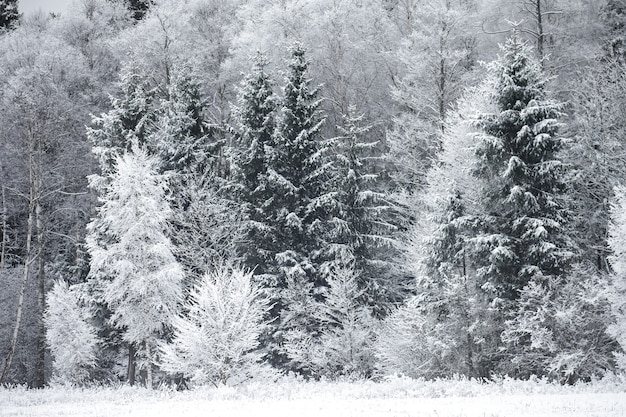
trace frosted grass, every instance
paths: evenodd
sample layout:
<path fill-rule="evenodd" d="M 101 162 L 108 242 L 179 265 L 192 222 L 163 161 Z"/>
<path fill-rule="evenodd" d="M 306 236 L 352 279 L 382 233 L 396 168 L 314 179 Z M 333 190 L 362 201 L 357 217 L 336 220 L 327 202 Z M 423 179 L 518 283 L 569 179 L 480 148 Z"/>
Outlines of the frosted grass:
<path fill-rule="evenodd" d="M 128 416 L 248 416 L 355 416 L 494 417 L 622 417 L 626 416 L 626 380 L 622 377 L 612 377 L 589 384 L 563 386 L 540 380 L 529 381 L 499 380 L 486 384 L 464 379 L 425 382 L 401 378 L 390 378 L 382 382 L 306 382 L 289 378 L 275 383 L 251 383 L 240 387 L 202 388 L 181 392 L 165 389 L 150 390 L 129 387 L 79 388 L 54 387 L 42 390 L 27 390 L 21 387 L 0 390 L 0 416 L 54 417 L 59 416 L 107 417 Z"/>

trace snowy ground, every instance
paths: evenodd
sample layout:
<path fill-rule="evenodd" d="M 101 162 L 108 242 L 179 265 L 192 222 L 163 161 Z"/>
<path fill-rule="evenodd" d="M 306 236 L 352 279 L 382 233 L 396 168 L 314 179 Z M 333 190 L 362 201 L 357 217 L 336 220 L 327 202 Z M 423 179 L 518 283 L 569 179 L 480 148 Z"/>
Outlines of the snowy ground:
<path fill-rule="evenodd" d="M 500 381 L 490 384 L 481 384 L 470 381 L 444 381 L 428 382 L 393 379 L 380 383 L 307 383 L 292 381 L 275 384 L 254 384 L 239 388 L 201 389 L 183 392 L 174 392 L 167 390 L 148 390 L 136 388 L 73 389 L 53 388 L 37 391 L 28 391 L 22 388 L 0 390 L 0 416 L 83 416 L 87 417 L 146 416 L 181 416 L 185 417 L 204 416 L 292 416 L 297 417 L 360 416 L 489 417 L 517 417 L 521 416 L 544 417 L 626 417 L 626 381 L 621 379 L 567 387 L 537 382 Z"/>

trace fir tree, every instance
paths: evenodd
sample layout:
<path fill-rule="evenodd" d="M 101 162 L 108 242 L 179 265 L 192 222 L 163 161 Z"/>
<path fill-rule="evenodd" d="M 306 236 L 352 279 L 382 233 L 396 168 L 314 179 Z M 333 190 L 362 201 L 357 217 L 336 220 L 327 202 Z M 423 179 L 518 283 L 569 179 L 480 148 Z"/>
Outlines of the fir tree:
<path fill-rule="evenodd" d="M 16 25 L 19 20 L 21 16 L 18 11 L 18 0 L 0 0 L 0 30 L 7 29 L 12 29 Z"/>

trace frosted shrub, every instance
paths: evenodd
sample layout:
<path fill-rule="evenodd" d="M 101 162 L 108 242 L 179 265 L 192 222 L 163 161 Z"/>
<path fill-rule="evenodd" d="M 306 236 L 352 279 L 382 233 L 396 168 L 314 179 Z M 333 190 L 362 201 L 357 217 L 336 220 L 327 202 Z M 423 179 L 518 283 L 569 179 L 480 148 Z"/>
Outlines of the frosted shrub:
<path fill-rule="evenodd" d="M 372 374 L 374 366 L 373 340 L 377 323 L 368 307 L 360 304 L 359 301 L 365 292 L 358 287 L 358 274 L 353 267 L 342 266 L 333 269 L 326 279 L 329 286 L 324 302 L 318 302 L 315 311 L 315 320 L 321 324 L 319 334 L 314 337 L 300 329 L 290 330 L 286 335 L 286 350 L 291 359 L 295 361 L 316 376 L 322 376 L 333 379 L 338 377 L 357 378 L 367 377 Z"/>
<path fill-rule="evenodd" d="M 210 383 L 216 386 L 240 383 L 261 371 L 260 361 L 262 353 L 256 350 L 259 344 L 259 337 L 266 327 L 264 317 L 270 307 L 269 302 L 259 285 L 254 282 L 252 273 L 239 268 L 221 264 L 213 271 L 207 272 L 192 290 L 183 309 L 187 313 L 176 318 L 173 323 L 174 335 L 172 343 L 162 345 L 162 369 L 173 374 L 181 374 L 196 384 Z"/>
<path fill-rule="evenodd" d="M 96 359 L 95 355 L 97 343 L 96 331 L 90 323 L 90 319 L 87 310 L 80 305 L 76 292 L 63 281 L 57 281 L 48 296 L 48 306 L 44 316 L 44 320 L 47 330 L 46 335 L 47 343 L 51 350 L 53 358 L 54 378 L 58 383 L 73 385 L 83 384 L 89 377 L 90 369 L 94 366 Z"/>

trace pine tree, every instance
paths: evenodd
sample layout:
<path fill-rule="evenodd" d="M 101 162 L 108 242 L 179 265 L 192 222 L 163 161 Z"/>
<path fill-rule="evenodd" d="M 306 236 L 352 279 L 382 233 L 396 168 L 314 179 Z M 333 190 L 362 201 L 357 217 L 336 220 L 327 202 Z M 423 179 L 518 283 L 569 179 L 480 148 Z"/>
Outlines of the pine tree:
<path fill-rule="evenodd" d="M 7 29 L 12 29 L 18 22 L 21 16 L 18 11 L 18 0 L 0 0 L 0 30 Z"/>
<path fill-rule="evenodd" d="M 156 173 L 157 160 L 135 146 L 132 150 L 115 159 L 115 171 L 109 174 L 107 187 L 100 191 L 103 205 L 98 210 L 98 216 L 88 225 L 87 247 L 91 257 L 89 277 L 97 282 L 95 299 L 103 301 L 111 314 L 109 322 L 121 331 L 121 338 L 129 345 L 129 369 L 127 377 L 130 383 L 134 383 L 134 352 L 138 351 L 141 355 L 146 373 L 146 385 L 151 388 L 153 366 L 156 362 L 155 351 L 156 343 L 168 334 L 173 318 L 178 312 L 182 290 L 183 270 L 174 258 L 172 244 L 166 235 L 167 221 L 171 211 L 165 195 L 165 177 Z"/>

